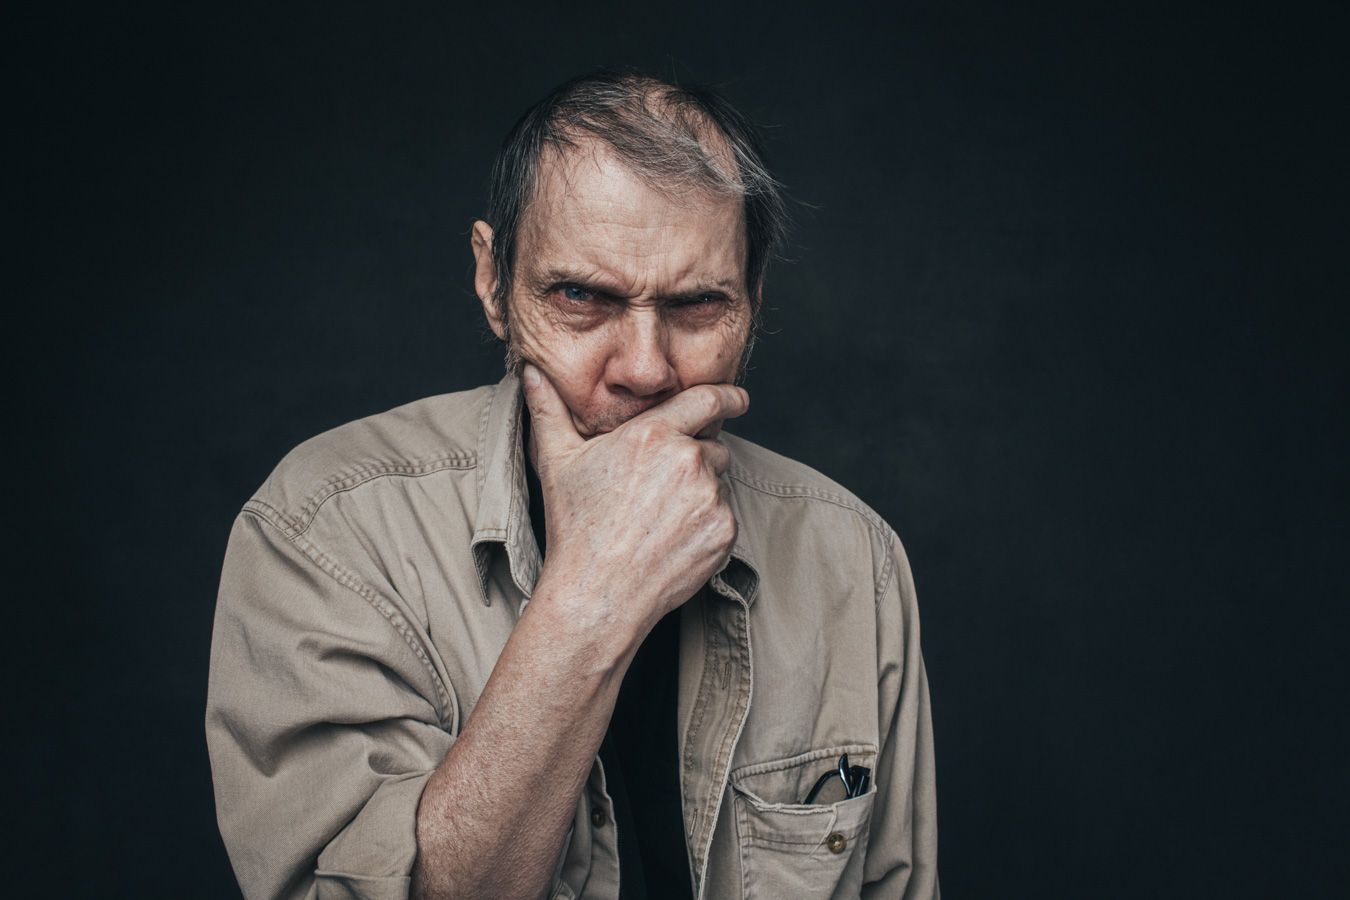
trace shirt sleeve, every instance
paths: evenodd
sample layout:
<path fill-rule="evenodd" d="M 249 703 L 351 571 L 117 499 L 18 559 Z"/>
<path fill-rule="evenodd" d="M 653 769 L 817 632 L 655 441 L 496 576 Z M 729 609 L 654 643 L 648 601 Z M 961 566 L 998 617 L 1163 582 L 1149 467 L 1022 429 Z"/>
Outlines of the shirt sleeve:
<path fill-rule="evenodd" d="M 917 600 L 906 554 L 895 532 L 888 532 L 888 554 L 877 597 L 880 723 L 883 742 L 873 774 L 877 792 L 864 871 L 863 900 L 886 898 L 939 898 L 937 867 L 937 827 L 933 735 L 927 678 L 921 651 Z"/>
<path fill-rule="evenodd" d="M 397 606 L 367 590 L 348 570 L 299 536 L 289 537 L 273 524 L 246 510 L 235 521 L 227 547 L 214 622 L 205 728 L 220 830 L 241 888 L 246 898 L 344 897 L 400 898 L 407 897 L 417 850 L 415 824 L 422 788 L 454 740 L 440 723 L 436 676 L 408 632 Z"/>

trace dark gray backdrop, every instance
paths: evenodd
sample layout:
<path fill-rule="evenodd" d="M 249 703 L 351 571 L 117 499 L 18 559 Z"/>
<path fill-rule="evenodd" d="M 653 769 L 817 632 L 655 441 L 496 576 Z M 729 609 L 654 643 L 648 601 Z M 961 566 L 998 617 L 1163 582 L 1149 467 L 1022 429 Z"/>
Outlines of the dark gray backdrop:
<path fill-rule="evenodd" d="M 766 336 L 752 363 L 753 412 L 733 430 L 813 465 L 859 494 L 895 525 L 909 549 L 919 590 L 937 736 L 942 878 L 947 897 L 1328 896 L 1346 879 L 1344 700 L 1346 298 L 1325 275 L 1344 264 L 1344 176 L 1330 142 L 1347 103 L 1332 42 L 1345 22 L 1320 11 L 1027 3 L 785 7 L 571 5 L 390 11 L 328 3 L 306 8 L 11 12 L 8 36 L 16 290 L 10 320 L 11 519 L 21 534 L 11 604 L 16 801 L 33 891 L 55 895 L 230 896 L 236 891 L 215 827 L 202 724 L 209 626 L 230 518 L 284 452 L 311 434 L 416 398 L 496 380 L 501 367 L 469 289 L 468 234 L 494 148 L 516 116 L 557 81 L 596 64 L 625 63 L 716 85 L 768 129 L 770 158 L 798 201 L 791 262 L 770 269 Z"/>

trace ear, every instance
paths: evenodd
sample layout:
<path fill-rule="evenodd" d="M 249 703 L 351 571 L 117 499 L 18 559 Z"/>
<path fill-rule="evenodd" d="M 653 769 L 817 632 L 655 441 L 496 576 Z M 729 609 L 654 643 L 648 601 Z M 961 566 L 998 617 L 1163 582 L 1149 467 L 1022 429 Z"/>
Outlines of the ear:
<path fill-rule="evenodd" d="M 483 307 L 486 318 L 494 334 L 500 339 L 506 340 L 505 320 L 493 297 L 497 284 L 497 276 L 492 257 L 492 247 L 493 233 L 492 228 L 483 220 L 475 220 L 471 230 L 471 246 L 475 259 L 475 275 L 474 279 L 475 291 Z"/>

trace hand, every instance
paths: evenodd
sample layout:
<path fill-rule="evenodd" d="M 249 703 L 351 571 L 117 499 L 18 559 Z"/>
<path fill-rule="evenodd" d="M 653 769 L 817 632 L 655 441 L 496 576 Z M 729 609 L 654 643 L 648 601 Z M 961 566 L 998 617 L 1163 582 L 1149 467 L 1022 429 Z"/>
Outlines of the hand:
<path fill-rule="evenodd" d="M 532 424 L 532 451 L 546 506 L 547 557 L 539 581 L 598 627 L 624 627 L 639 640 L 668 612 L 686 601 L 727 561 L 737 531 L 722 476 L 730 463 L 729 450 L 715 436 L 723 419 L 742 415 L 748 408 L 748 393 L 731 384 L 701 384 L 689 388 L 606 433 L 587 440 L 577 432 L 569 410 L 549 380 L 536 368 L 526 363 L 522 379 Z"/>

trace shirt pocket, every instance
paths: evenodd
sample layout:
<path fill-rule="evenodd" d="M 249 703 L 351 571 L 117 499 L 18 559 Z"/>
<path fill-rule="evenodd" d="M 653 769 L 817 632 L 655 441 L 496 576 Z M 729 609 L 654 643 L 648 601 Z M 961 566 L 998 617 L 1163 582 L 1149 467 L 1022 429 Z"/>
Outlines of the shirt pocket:
<path fill-rule="evenodd" d="M 782 898 L 841 898 L 859 896 L 875 793 L 875 783 L 869 785 L 868 794 L 845 800 L 842 786 L 836 777 L 813 804 L 800 803 L 820 775 L 836 768 L 841 754 L 848 753 L 850 764 L 873 767 L 877 753 L 873 745 L 857 744 L 815 750 L 789 758 L 741 767 L 730 774 L 742 876 L 742 896 L 748 900 L 778 900 Z"/>

